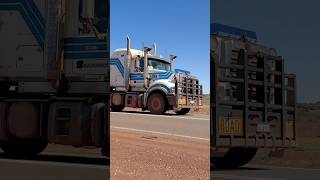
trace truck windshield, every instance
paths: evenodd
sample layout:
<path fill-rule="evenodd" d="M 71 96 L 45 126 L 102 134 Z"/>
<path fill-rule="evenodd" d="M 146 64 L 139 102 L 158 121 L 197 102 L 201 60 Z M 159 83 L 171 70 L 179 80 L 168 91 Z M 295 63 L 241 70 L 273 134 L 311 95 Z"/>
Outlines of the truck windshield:
<path fill-rule="evenodd" d="M 170 63 L 166 62 L 162 60 L 149 58 L 148 62 L 148 66 L 152 66 L 154 68 L 152 69 L 162 70 L 169 71 L 170 69 Z"/>
<path fill-rule="evenodd" d="M 153 68 L 154 69 L 168 71 L 170 71 L 170 63 L 160 59 L 149 58 L 148 61 L 148 66 L 152 66 Z M 144 67 L 144 59 L 142 59 L 144 58 L 140 59 L 140 70 L 143 71 Z"/>

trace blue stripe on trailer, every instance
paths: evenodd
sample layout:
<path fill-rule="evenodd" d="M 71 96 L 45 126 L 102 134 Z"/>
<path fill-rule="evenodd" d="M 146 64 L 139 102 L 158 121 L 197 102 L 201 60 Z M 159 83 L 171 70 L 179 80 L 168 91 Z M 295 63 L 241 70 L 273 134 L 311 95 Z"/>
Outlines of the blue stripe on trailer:
<path fill-rule="evenodd" d="M 65 59 L 94 59 L 107 58 L 108 56 L 108 52 L 65 52 L 65 56 L 64 54 Z"/>
<path fill-rule="evenodd" d="M 65 45 L 64 50 L 67 51 L 96 51 L 101 50 L 99 51 L 103 50 L 107 51 L 107 45 L 105 44 L 98 45 L 96 44 L 79 44 L 77 45 Z"/>
<path fill-rule="evenodd" d="M 211 34 L 213 34 L 220 35 L 221 33 L 240 37 L 245 37 L 257 40 L 257 36 L 256 32 L 246 30 L 234 27 L 221 24 L 216 23 L 212 23 L 210 29 Z"/>
<path fill-rule="evenodd" d="M 31 0 L 0 0 L 0 10 L 5 11 L 18 11 L 21 15 L 26 23 L 32 34 L 33 34 L 41 48 L 44 48 L 45 34 L 45 21 L 43 17 L 33 1 Z"/>
<path fill-rule="evenodd" d="M 65 45 L 72 44 L 107 44 L 107 43 L 106 39 L 99 39 L 96 37 L 73 37 L 69 38 L 65 38 L 64 41 Z"/>

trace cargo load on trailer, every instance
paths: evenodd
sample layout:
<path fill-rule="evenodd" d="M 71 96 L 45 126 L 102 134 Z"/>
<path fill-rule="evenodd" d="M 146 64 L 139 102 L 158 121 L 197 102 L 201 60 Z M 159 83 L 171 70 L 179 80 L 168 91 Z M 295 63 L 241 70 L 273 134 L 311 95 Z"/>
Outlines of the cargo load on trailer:
<path fill-rule="evenodd" d="M 53 143 L 80 147 L 85 146 L 93 146 L 101 149 L 104 155 L 108 155 L 109 133 L 107 119 L 109 79 L 109 6 L 109 0 L 103 0 L 15 0 L 11 1 L 0 0 L 0 90 L 1 94 L 0 103 L 0 146 L 4 152 L 12 154 L 35 155 L 44 150 L 48 143 Z"/>
<path fill-rule="evenodd" d="M 294 74 L 286 74 L 284 71 L 284 61 L 283 57 L 279 56 L 275 49 L 258 44 L 257 37 L 255 32 L 218 24 L 211 24 L 211 89 L 213 93 L 211 93 L 211 150 L 212 156 L 211 163 L 216 167 L 231 168 L 238 167 L 247 163 L 253 158 L 259 148 L 289 148 L 296 146 L 296 83 Z"/>

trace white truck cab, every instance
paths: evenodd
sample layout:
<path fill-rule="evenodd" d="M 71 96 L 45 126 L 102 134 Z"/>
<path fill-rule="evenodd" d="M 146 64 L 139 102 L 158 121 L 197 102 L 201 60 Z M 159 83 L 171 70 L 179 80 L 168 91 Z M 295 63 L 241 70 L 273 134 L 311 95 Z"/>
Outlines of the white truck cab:
<path fill-rule="evenodd" d="M 191 108 L 201 108 L 202 92 L 202 87 L 196 77 L 190 75 L 190 72 L 177 69 L 173 72 L 173 62 L 176 56 L 171 55 L 168 61 L 161 56 L 157 56 L 156 45 L 153 46 L 154 51 L 153 56 L 150 52 L 151 48 L 144 47 L 143 51 L 130 48 L 130 39 L 127 37 L 127 48 L 118 49 L 113 52 L 111 56 L 110 68 L 111 108 L 114 111 L 122 111 L 125 107 L 140 108 L 144 110 L 149 110 L 155 114 L 162 114 L 169 110 L 173 110 L 178 114 L 185 114 L 189 112 Z"/>

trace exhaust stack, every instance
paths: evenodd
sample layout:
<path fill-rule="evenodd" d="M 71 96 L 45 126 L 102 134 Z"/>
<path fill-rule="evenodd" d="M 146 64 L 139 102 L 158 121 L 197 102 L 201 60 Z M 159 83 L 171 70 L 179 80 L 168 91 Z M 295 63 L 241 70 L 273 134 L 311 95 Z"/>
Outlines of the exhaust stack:
<path fill-rule="evenodd" d="M 127 70 L 126 77 L 125 81 L 126 79 L 126 88 L 128 91 L 129 87 L 130 73 L 131 62 L 132 58 L 131 51 L 131 40 L 129 36 L 127 36 L 127 57 L 126 68 Z"/>
<path fill-rule="evenodd" d="M 145 47 L 144 48 L 144 84 L 145 88 L 148 88 L 148 72 L 149 74 L 148 67 L 148 54 L 150 50 L 151 52 L 151 48 Z"/>
<path fill-rule="evenodd" d="M 156 43 L 153 43 L 154 56 L 157 57 L 157 47 Z"/>
<path fill-rule="evenodd" d="M 127 55 L 129 56 L 131 53 L 131 40 L 129 36 L 127 36 Z"/>

